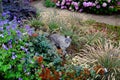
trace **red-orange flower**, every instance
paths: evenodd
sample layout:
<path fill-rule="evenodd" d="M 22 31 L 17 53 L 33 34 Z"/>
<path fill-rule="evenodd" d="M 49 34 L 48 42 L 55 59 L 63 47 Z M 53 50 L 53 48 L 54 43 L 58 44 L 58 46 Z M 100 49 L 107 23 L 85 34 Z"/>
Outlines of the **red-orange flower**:
<path fill-rule="evenodd" d="M 53 77 L 50 75 L 50 69 L 46 68 L 43 68 L 42 70 L 42 74 L 41 72 L 40 76 L 42 79 L 43 80 L 49 80 Z"/>
<path fill-rule="evenodd" d="M 38 63 L 42 63 L 43 59 L 42 55 L 41 57 L 40 55 L 38 58 Z"/>
<path fill-rule="evenodd" d="M 89 75 L 90 75 L 90 70 L 89 72 L 88 68 L 84 68 L 84 74 Z"/>
<path fill-rule="evenodd" d="M 54 70 L 54 74 L 55 80 L 59 80 L 60 77 L 59 72 L 55 71 Z"/>
<path fill-rule="evenodd" d="M 37 37 L 39 35 L 37 33 L 33 33 L 32 36 L 33 37 Z"/>

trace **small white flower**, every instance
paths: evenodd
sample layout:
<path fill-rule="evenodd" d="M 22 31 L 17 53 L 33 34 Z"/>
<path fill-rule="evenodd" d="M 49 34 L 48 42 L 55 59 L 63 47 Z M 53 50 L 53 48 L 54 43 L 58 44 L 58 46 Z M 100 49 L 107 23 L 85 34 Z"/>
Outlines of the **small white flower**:
<path fill-rule="evenodd" d="M 3 39 L 4 35 L 2 34 L 0 34 L 0 38 L 1 36 Z"/>
<path fill-rule="evenodd" d="M 109 71 L 105 68 L 104 67 L 105 72 L 107 72 Z"/>

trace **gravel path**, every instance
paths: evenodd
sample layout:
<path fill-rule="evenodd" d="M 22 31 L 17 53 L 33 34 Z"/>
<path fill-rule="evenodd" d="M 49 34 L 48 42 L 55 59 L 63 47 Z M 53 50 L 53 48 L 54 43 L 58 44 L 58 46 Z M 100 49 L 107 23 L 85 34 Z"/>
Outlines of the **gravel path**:
<path fill-rule="evenodd" d="M 46 17 L 46 18 L 51 16 L 53 14 L 61 19 L 62 19 L 66 20 L 67 18 L 72 16 L 72 17 L 76 16 L 75 17 L 81 20 L 95 20 L 97 22 L 104 23 L 112 25 L 114 25 L 118 26 L 119 25 L 120 27 L 120 15 L 105 16 L 101 15 L 88 14 L 84 13 L 73 12 L 66 10 L 62 10 L 54 8 L 48 8 L 44 7 L 43 2 L 44 1 L 36 1 L 32 3 L 31 4 L 35 7 L 40 11 L 41 11 L 42 16 Z"/>

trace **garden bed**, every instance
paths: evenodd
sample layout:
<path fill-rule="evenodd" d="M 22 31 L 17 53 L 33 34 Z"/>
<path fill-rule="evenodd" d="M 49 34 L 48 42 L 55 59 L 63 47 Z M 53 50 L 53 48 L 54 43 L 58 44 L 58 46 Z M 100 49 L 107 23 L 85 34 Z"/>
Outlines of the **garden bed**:
<path fill-rule="evenodd" d="M 119 80 L 120 70 L 119 71 L 120 63 L 120 53 L 119 36 L 119 26 L 113 26 L 96 22 L 91 20 L 89 21 L 83 21 L 79 19 L 76 17 L 67 17 L 69 18 L 63 20 L 58 18 L 55 14 L 51 15 L 50 14 L 51 18 L 45 18 L 44 15 L 37 15 L 37 17 L 32 17 L 25 20 L 22 19 L 18 21 L 16 16 L 12 20 L 8 20 L 8 15 L 4 13 L 0 19 L 0 73 L 0 78 L 4 79 L 5 80 L 72 80 L 70 79 L 77 80 L 88 80 L 86 79 L 93 80 L 104 80 L 106 79 Z M 53 38 L 56 34 L 57 35 L 57 39 Z M 63 41 L 64 42 L 59 42 L 59 41 Z M 51 41 L 55 41 L 54 43 Z"/>

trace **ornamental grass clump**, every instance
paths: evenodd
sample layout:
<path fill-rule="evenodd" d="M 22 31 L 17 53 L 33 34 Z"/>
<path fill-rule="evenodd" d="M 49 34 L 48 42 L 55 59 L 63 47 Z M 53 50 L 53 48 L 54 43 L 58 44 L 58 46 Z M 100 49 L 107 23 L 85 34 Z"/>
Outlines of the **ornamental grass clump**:
<path fill-rule="evenodd" d="M 119 80 L 120 78 L 118 75 L 120 75 L 120 45 L 116 45 L 112 42 L 107 40 L 103 41 L 98 40 L 97 44 L 93 46 L 88 45 L 87 44 L 86 49 L 82 50 L 87 54 L 88 54 L 88 58 L 92 59 L 97 60 L 96 63 L 97 63 L 104 67 L 104 68 L 106 72 L 106 73 L 103 78 L 104 79 L 114 79 L 115 77 L 115 80 Z"/>

